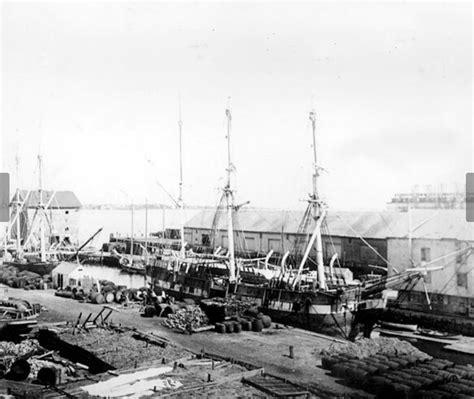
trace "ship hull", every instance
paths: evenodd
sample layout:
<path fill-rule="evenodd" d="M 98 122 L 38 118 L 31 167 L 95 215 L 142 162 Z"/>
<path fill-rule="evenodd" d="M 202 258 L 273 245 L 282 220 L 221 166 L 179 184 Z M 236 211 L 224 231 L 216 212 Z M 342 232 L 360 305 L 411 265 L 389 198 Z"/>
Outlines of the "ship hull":
<path fill-rule="evenodd" d="M 29 262 L 25 263 L 19 262 L 7 262 L 6 265 L 13 266 L 20 271 L 28 271 L 36 273 L 42 276 L 46 275 L 51 273 L 54 268 L 60 263 L 58 262 Z"/>
<path fill-rule="evenodd" d="M 364 334 L 368 334 L 372 326 L 385 308 L 385 302 L 381 299 L 375 299 L 360 301 L 356 290 L 347 290 L 344 295 L 336 294 L 329 294 L 323 291 L 299 291 L 287 289 L 273 288 L 248 284 L 238 284 L 216 285 L 211 278 L 203 276 L 192 276 L 159 268 L 154 268 L 153 278 L 155 286 L 159 287 L 169 296 L 177 300 L 192 299 L 197 303 L 205 299 L 220 297 L 222 298 L 231 297 L 257 307 L 261 312 L 270 316 L 273 321 L 281 324 L 294 326 L 313 331 L 348 338 L 358 331 L 353 328 L 358 325 L 364 325 Z"/>

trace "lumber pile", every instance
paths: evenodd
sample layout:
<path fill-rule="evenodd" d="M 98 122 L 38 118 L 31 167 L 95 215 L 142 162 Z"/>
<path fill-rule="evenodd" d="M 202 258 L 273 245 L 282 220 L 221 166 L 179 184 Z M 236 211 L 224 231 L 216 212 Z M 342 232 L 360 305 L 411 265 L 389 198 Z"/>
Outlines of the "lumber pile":
<path fill-rule="evenodd" d="M 16 344 L 12 342 L 6 341 L 0 341 L 0 374 L 6 373 L 13 363 L 18 359 L 27 358 L 39 352 L 41 348 L 37 340 L 32 339 L 28 339 Z"/>
<path fill-rule="evenodd" d="M 205 313 L 197 306 L 190 309 L 188 308 L 183 308 L 179 310 L 174 313 L 168 315 L 168 319 L 164 320 L 162 323 L 164 326 L 173 329 L 177 329 L 183 331 L 188 331 L 190 332 L 194 330 L 197 331 L 202 328 L 209 325 L 209 320 Z"/>
<path fill-rule="evenodd" d="M 6 341 L 0 341 L 0 358 L 8 356 L 21 357 L 30 354 L 34 354 L 40 350 L 40 346 L 37 340 L 33 339 L 28 339 L 16 344 L 12 342 Z"/>

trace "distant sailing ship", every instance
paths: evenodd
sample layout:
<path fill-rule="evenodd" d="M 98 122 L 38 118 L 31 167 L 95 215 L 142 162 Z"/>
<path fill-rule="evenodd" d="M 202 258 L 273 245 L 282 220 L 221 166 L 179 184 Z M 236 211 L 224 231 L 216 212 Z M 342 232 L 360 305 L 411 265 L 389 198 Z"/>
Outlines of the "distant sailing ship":
<path fill-rule="evenodd" d="M 269 265 L 270 253 L 266 258 L 263 268 L 261 259 L 249 259 L 236 257 L 234 249 L 234 224 L 239 206 L 234 205 L 234 194 L 231 184 L 231 177 L 234 169 L 230 157 L 230 135 L 231 111 L 226 109 L 228 155 L 227 182 L 224 188 L 220 208 L 225 207 L 227 215 L 228 251 L 225 255 L 220 254 L 220 249 L 214 250 L 213 254 L 198 254 L 185 250 L 183 231 L 181 239 L 181 251 L 170 256 L 157 258 L 154 265 L 148 265 L 147 272 L 153 278 L 156 285 L 160 287 L 169 295 L 178 299 L 191 298 L 198 300 L 215 297 L 231 297 L 257 305 L 265 313 L 270 315 L 274 320 L 303 327 L 311 330 L 339 332 L 346 336 L 354 333 L 356 323 L 371 325 L 385 307 L 387 298 L 384 292 L 387 288 L 396 288 L 402 284 L 422 278 L 426 270 L 412 269 L 396 276 L 384 277 L 375 282 L 363 285 L 360 281 L 348 281 L 343 268 L 335 266 L 337 259 L 335 254 L 328 267 L 324 265 L 321 232 L 327 210 L 326 205 L 319 195 L 317 182 L 321 169 L 317 162 L 316 139 L 315 132 L 316 116 L 313 110 L 309 115 L 312 126 L 314 158 L 313 188 L 294 248 L 292 260 L 299 263 L 298 269 L 291 269 L 286 263 L 290 254 L 284 255 L 280 265 Z M 308 270 L 308 264 L 314 247 L 316 256 L 316 270 Z M 314 226 L 310 238 L 308 233 L 310 226 Z M 301 257 L 297 249 L 305 249 Z M 213 228 L 217 225 L 214 219 Z"/>

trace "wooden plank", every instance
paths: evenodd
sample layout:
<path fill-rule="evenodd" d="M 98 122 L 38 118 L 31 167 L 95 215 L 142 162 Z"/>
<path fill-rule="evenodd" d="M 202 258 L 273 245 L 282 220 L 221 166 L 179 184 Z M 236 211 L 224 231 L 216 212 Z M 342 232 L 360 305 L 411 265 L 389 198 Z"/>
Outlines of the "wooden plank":
<path fill-rule="evenodd" d="M 243 382 L 248 384 L 263 392 L 264 392 L 273 396 L 282 397 L 286 397 L 305 396 L 309 395 L 309 391 L 305 390 L 295 384 L 286 381 L 274 376 L 266 375 L 267 376 L 244 379 Z"/>
<path fill-rule="evenodd" d="M 237 373 L 231 375 L 220 379 L 219 381 L 209 382 L 211 383 L 205 383 L 189 387 L 183 389 L 179 389 L 172 392 L 166 393 L 168 394 L 159 395 L 160 398 L 172 397 L 173 396 L 190 393 L 198 390 L 211 388 L 234 381 L 239 380 L 243 380 L 260 374 L 264 372 L 264 368 L 258 368 L 258 369 Z"/>

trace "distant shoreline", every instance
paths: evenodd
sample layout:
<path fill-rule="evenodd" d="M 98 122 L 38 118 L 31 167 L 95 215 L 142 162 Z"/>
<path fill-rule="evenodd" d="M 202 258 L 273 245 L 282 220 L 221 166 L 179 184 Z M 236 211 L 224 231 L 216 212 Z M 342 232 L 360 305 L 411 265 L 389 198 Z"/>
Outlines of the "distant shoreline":
<path fill-rule="evenodd" d="M 132 205 L 113 204 L 83 204 L 80 209 L 87 210 L 130 210 Z M 150 210 L 157 210 L 155 209 L 162 210 L 162 209 L 169 210 L 173 210 L 177 208 L 168 205 L 158 204 L 133 204 L 134 210 L 143 210 L 147 208 Z M 214 207 L 208 206 L 186 206 L 186 209 L 214 209 Z"/>

